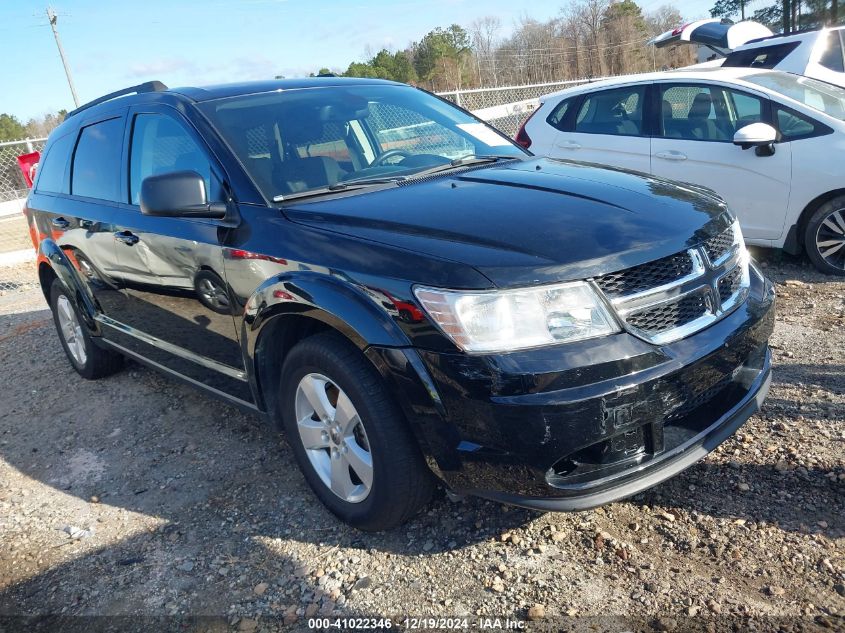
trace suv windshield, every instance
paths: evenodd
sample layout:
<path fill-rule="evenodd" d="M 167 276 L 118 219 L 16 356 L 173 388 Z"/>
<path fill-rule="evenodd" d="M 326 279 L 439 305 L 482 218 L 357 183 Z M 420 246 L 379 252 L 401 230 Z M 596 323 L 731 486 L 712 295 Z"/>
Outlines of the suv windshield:
<path fill-rule="evenodd" d="M 490 158 L 522 158 L 527 154 L 508 139 L 459 109 L 425 92 L 406 86 L 378 85 L 355 85 L 351 86 L 285 90 L 206 101 L 198 105 L 219 131 L 268 199 L 275 201 L 354 187 L 379 184 Z"/>
<path fill-rule="evenodd" d="M 753 74 L 741 77 L 743 80 L 782 94 L 809 107 L 816 109 L 832 117 L 845 121 L 845 89 L 812 78 L 780 72 Z"/>

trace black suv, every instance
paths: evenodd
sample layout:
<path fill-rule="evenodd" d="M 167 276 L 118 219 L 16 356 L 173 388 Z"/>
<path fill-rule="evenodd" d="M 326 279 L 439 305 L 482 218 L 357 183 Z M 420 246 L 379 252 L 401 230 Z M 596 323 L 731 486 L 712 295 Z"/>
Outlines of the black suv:
<path fill-rule="evenodd" d="M 128 356 L 264 416 L 284 430 L 305 477 L 321 501 L 342 520 L 365 530 L 385 529 L 407 520 L 428 501 L 438 479 L 454 491 L 542 510 L 581 510 L 630 495 L 680 472 L 710 452 L 760 407 L 771 379 L 767 340 L 773 328 L 774 289 L 749 259 L 738 225 L 721 200 L 707 190 L 598 166 L 534 158 L 498 132 L 459 108 L 424 91 L 387 81 L 318 78 L 171 90 L 156 81 L 108 95 L 73 112 L 51 136 L 26 211 L 38 252 L 38 273 L 68 359 L 82 376 L 93 380 L 117 371 Z"/>

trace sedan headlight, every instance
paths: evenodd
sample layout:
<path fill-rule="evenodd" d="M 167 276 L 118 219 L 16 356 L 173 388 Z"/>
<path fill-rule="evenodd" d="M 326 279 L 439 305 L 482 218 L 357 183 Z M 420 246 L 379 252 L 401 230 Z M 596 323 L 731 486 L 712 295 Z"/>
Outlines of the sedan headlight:
<path fill-rule="evenodd" d="M 466 352 L 504 352 L 607 335 L 619 331 L 619 327 L 603 303 L 589 285 L 583 281 L 534 288 L 497 291 L 457 291 L 420 287 L 414 288 L 415 295 L 431 318 L 456 345 Z"/>

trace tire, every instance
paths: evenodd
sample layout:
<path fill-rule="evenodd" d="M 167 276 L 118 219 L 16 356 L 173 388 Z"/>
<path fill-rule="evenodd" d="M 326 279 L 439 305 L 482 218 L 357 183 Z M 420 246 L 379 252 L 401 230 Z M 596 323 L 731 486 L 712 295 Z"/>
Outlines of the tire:
<path fill-rule="evenodd" d="M 52 283 L 50 290 L 50 304 L 59 339 L 71 365 L 84 379 L 93 380 L 105 377 L 115 373 L 123 367 L 123 357 L 118 353 L 98 347 L 94 342 L 63 283 L 57 277 Z"/>
<path fill-rule="evenodd" d="M 804 243 L 807 254 L 814 266 L 823 273 L 832 275 L 845 276 L 845 196 L 838 196 L 821 205 L 814 211 L 807 222 L 804 235 Z"/>
<path fill-rule="evenodd" d="M 435 488 L 434 477 L 426 465 L 401 411 L 386 390 L 380 375 L 355 346 L 334 332 L 325 332 L 304 339 L 289 352 L 282 368 L 280 401 L 282 422 L 289 442 L 306 480 L 320 501 L 339 518 L 353 527 L 367 531 L 382 531 L 401 525 L 417 513 L 431 498 Z M 310 394 L 322 403 L 314 407 Z M 323 408 L 324 416 L 317 413 L 317 408 Z M 331 490 L 336 482 L 338 493 Z M 323 419 L 336 421 L 327 425 Z"/>
<path fill-rule="evenodd" d="M 227 286 L 223 279 L 213 271 L 207 270 L 201 270 L 196 275 L 194 281 L 194 288 L 200 303 L 210 310 L 218 314 L 226 315 L 231 314 L 231 306 Z"/>

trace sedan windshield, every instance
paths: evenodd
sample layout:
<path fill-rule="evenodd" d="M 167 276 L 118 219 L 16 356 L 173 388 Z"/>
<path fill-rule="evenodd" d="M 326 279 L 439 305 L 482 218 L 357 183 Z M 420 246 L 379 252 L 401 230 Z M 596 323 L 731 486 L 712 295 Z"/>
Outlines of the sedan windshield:
<path fill-rule="evenodd" d="M 216 127 L 267 198 L 276 202 L 380 185 L 480 162 L 526 157 L 527 153 L 507 138 L 456 107 L 420 90 L 405 86 L 379 85 L 349 85 L 287 90 L 232 97 L 204 102 L 198 105 Z"/>
<path fill-rule="evenodd" d="M 771 72 L 748 75 L 740 78 L 746 81 L 782 94 L 809 107 L 816 109 L 832 117 L 845 121 L 845 90 L 837 86 L 807 77 L 781 72 Z"/>

